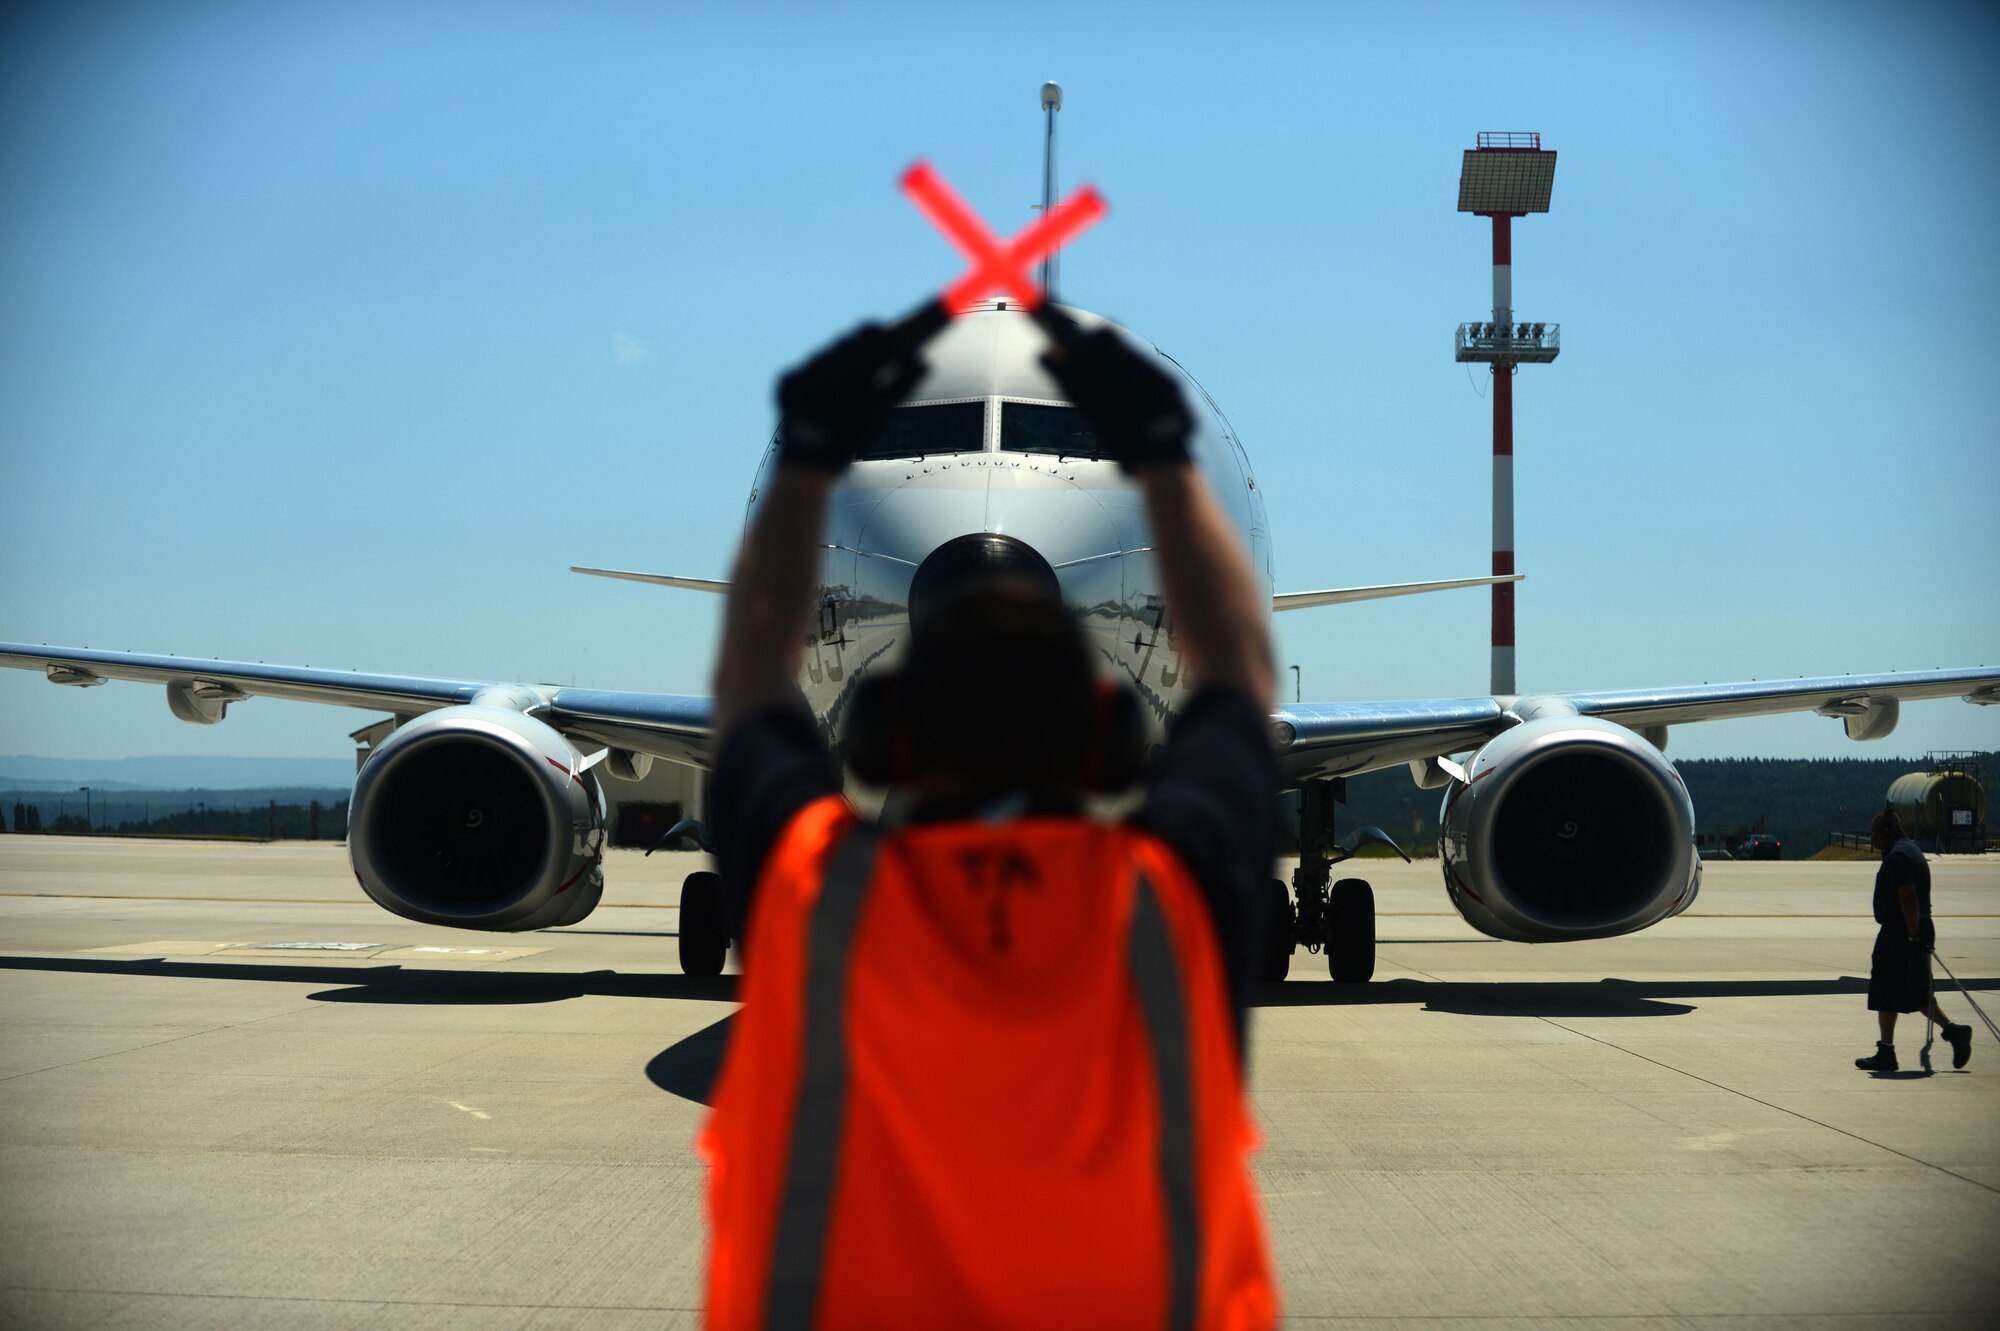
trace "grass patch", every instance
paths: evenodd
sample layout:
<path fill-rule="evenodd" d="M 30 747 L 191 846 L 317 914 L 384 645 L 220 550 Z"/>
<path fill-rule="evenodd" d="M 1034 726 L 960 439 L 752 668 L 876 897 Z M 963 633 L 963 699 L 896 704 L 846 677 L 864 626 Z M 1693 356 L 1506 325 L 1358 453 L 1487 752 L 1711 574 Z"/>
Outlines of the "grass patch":
<path fill-rule="evenodd" d="M 1880 858 L 1879 854 L 1871 849 L 1835 845 L 1822 848 L 1806 858 L 1811 861 L 1828 862 L 1874 861 Z"/>

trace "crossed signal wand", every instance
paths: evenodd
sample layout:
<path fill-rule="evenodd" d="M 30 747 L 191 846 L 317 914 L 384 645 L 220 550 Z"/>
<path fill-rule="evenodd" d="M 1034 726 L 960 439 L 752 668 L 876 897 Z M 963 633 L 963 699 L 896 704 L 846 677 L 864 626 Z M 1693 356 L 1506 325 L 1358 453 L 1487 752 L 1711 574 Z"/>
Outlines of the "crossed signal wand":
<path fill-rule="evenodd" d="M 917 208 L 973 263 L 966 273 L 941 294 L 873 336 L 886 337 L 899 352 L 897 361 L 915 354 L 916 349 L 977 300 L 996 289 L 1004 290 L 1025 311 L 1032 312 L 1046 304 L 1046 294 L 1029 275 L 1028 267 L 1104 216 L 1108 207 L 1093 186 L 1085 185 L 1003 244 L 928 163 L 920 160 L 903 173 L 900 184 Z M 900 372 L 900 365 L 892 361 L 881 366 L 882 383 L 887 384 Z"/>
<path fill-rule="evenodd" d="M 1028 267 L 1105 216 L 1108 205 L 1092 185 L 1085 184 L 1003 244 L 927 162 L 919 160 L 901 176 L 901 187 L 931 223 L 972 262 L 972 267 L 939 298 L 945 310 L 952 315 L 991 291 L 1003 290 L 1029 312 L 1041 305 L 1047 296 L 1029 275 Z"/>

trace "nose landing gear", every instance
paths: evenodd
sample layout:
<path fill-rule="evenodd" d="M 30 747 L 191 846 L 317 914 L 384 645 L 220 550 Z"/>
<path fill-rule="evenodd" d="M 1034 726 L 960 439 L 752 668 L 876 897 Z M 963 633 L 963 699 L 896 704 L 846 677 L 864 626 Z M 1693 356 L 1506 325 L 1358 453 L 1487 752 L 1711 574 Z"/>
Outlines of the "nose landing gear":
<path fill-rule="evenodd" d="M 1407 862 L 1409 857 L 1380 829 L 1366 826 L 1337 841 L 1334 837 L 1334 805 L 1345 802 L 1345 780 L 1334 778 L 1305 781 L 1300 790 L 1300 856 L 1293 879 L 1296 907 L 1285 896 L 1283 883 L 1273 880 L 1275 902 L 1283 906 L 1273 911 L 1274 935 L 1264 978 L 1282 980 L 1288 969 L 1290 952 L 1297 946 L 1325 954 L 1331 979 L 1340 983 L 1364 983 L 1372 978 L 1375 962 L 1375 921 L 1373 888 L 1366 880 L 1351 877 L 1332 881 L 1331 866 L 1352 857 L 1361 845 L 1371 842 L 1387 843 Z"/>

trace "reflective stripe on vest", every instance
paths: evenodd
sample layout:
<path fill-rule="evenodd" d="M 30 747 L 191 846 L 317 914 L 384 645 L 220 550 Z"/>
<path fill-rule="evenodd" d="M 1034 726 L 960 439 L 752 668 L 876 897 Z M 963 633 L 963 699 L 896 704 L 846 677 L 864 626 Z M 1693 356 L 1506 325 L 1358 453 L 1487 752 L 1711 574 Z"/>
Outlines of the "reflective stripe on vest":
<path fill-rule="evenodd" d="M 794 1113 L 784 1190 L 777 1222 L 765 1308 L 765 1323 L 769 1328 L 809 1331 L 813 1320 L 831 1212 L 847 1086 L 847 1054 L 844 1031 L 845 996 L 852 942 L 873 870 L 879 831 L 872 823 L 858 825 L 833 851 L 810 920 L 806 964 L 802 1074 Z"/>
<path fill-rule="evenodd" d="M 808 927 L 802 1065 L 765 1301 L 765 1325 L 778 1331 L 809 1331 L 814 1321 L 831 1220 L 848 1083 L 844 1000 L 853 942 L 874 868 L 879 829 L 863 822 L 831 854 Z M 1191 1058 L 1185 994 L 1168 923 L 1152 882 L 1139 872 L 1126 952 L 1129 971 L 1152 1051 L 1159 1118 L 1159 1171 L 1166 1216 L 1166 1260 L 1170 1283 L 1167 1326 L 1172 1331 L 1192 1331 L 1195 1318 L 1200 1241 L 1194 1186 Z"/>
<path fill-rule="evenodd" d="M 1160 1121 L 1159 1164 L 1166 1211 L 1170 1291 L 1168 1325 L 1171 1331 L 1190 1331 L 1194 1322 L 1199 1241 L 1194 1193 L 1191 1065 L 1184 993 L 1167 923 L 1153 886 L 1142 871 L 1139 876 L 1127 952 L 1129 967 L 1152 1047 Z"/>

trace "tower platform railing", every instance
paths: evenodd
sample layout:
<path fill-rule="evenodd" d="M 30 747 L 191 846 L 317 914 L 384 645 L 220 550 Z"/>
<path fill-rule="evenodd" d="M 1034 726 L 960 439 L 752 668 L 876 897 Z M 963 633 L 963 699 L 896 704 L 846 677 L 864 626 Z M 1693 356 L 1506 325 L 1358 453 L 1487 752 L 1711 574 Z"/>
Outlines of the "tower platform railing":
<path fill-rule="evenodd" d="M 1496 363 L 1546 363 L 1554 361 L 1560 353 L 1560 325 L 1551 323 L 1496 323 L 1489 321 L 1476 321 L 1458 325 L 1455 341 L 1455 360 L 1461 362 Z"/>

